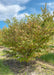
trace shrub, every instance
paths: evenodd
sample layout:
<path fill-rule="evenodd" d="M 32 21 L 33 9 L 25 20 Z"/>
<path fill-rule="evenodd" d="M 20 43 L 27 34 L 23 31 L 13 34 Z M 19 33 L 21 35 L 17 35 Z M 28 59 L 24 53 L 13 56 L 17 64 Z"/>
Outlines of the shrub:
<path fill-rule="evenodd" d="M 33 57 L 40 56 L 42 52 L 45 52 L 48 47 L 47 44 L 48 42 L 54 31 L 52 30 L 54 30 L 53 26 L 54 26 L 53 18 L 53 14 L 52 16 L 49 12 L 47 12 L 46 6 L 43 10 L 42 8 L 42 15 L 39 15 L 35 16 L 37 15 L 32 15 L 32 14 L 29 16 L 25 16 L 25 18 L 19 21 L 15 18 L 14 18 L 11 20 L 7 19 L 6 22 L 7 24 L 8 22 L 9 27 L 7 28 L 3 28 L 2 33 L 3 37 L 3 41 L 2 39 L 4 45 L 8 47 L 10 47 L 10 51 L 8 53 L 13 55 L 14 57 L 18 58 L 18 60 L 22 61 L 26 61 L 26 62 L 33 59 L 35 58 Z"/>
<path fill-rule="evenodd" d="M 0 47 L 2 44 L 2 32 L 0 28 Z"/>

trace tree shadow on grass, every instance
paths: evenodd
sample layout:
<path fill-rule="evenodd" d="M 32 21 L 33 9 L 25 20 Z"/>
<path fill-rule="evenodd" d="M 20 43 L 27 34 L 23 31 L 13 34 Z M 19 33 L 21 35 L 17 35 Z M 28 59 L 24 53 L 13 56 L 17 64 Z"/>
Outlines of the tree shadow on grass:
<path fill-rule="evenodd" d="M 22 73 L 27 73 L 28 72 L 29 73 L 34 71 L 36 67 L 35 64 L 37 63 L 33 62 L 25 63 L 27 62 L 21 62 L 21 63 L 15 59 L 7 59 L 9 60 L 5 60 L 3 61 L 4 65 L 8 66 L 6 65 L 8 65 L 12 72 L 14 72 L 14 74 L 17 74 L 15 75 Z"/>
<path fill-rule="evenodd" d="M 7 64 L 6 67 L 3 63 L 3 59 L 0 59 L 0 75 L 14 75 L 13 72 L 12 73 L 8 66 Z"/>

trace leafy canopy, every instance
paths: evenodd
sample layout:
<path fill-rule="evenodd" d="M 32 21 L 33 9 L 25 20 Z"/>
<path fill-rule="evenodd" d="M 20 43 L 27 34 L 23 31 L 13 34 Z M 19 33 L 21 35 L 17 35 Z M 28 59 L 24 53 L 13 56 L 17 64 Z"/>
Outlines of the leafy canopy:
<path fill-rule="evenodd" d="M 50 12 L 47 11 L 46 6 L 46 4 L 44 9 L 42 9 L 42 15 L 40 14 L 38 15 L 32 14 L 29 16 L 26 15 L 25 18 L 19 21 L 15 18 L 14 18 L 11 20 L 7 19 L 6 22 L 6 24 L 7 22 L 9 27 L 7 28 L 3 28 L 2 30 L 2 34 L 3 40 L 2 41 L 5 46 L 10 47 L 10 48 L 9 52 L 6 53 L 13 55 L 11 56 L 18 58 L 18 60 L 23 61 L 28 61 L 34 59 L 34 57 L 42 55 L 40 54 L 47 50 L 48 47 L 47 44 L 50 38 L 54 33 L 54 26 L 53 28 L 54 24 L 54 20 L 53 19 L 54 15 L 51 15 Z"/>

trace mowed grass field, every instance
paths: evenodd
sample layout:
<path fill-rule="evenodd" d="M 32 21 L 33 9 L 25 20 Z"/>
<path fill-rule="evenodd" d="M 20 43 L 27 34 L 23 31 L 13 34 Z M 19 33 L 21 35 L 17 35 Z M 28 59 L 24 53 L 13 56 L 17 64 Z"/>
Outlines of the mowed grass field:
<path fill-rule="evenodd" d="M 49 53 L 45 55 L 43 55 L 38 59 L 42 59 L 40 60 L 48 63 L 54 65 L 54 53 Z"/>
<path fill-rule="evenodd" d="M 43 55 L 39 58 L 40 60 L 51 64 L 54 65 L 54 36 L 51 41 L 50 39 L 49 46 L 50 51 L 49 49 L 50 52 L 47 54 Z"/>

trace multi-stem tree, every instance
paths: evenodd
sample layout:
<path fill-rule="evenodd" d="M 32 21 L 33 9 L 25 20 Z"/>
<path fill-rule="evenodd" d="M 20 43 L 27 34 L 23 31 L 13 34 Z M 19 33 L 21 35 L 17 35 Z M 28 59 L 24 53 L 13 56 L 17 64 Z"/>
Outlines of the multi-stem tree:
<path fill-rule="evenodd" d="M 39 15 L 35 16 L 37 15 L 33 15 L 31 14 L 30 16 L 26 16 L 25 19 L 23 19 L 19 21 L 15 18 L 14 18 L 11 20 L 7 19 L 6 23 L 7 22 L 9 26 L 8 28 L 4 28 L 2 31 L 3 40 L 2 40 L 4 45 L 7 45 L 5 46 L 10 47 L 10 52 L 7 53 L 9 53 L 13 55 L 13 56 L 17 58 L 21 61 L 28 61 L 33 59 L 34 57 L 39 56 L 40 56 L 40 54 L 46 51 L 48 47 L 47 44 L 49 40 L 52 35 L 53 33 L 54 35 L 54 29 L 53 25 L 54 27 L 53 15 L 51 15 L 48 11 L 47 13 L 46 5 L 44 9 L 42 9 L 42 15 Z"/>
<path fill-rule="evenodd" d="M 0 47 L 2 44 L 2 30 L 0 28 Z"/>

